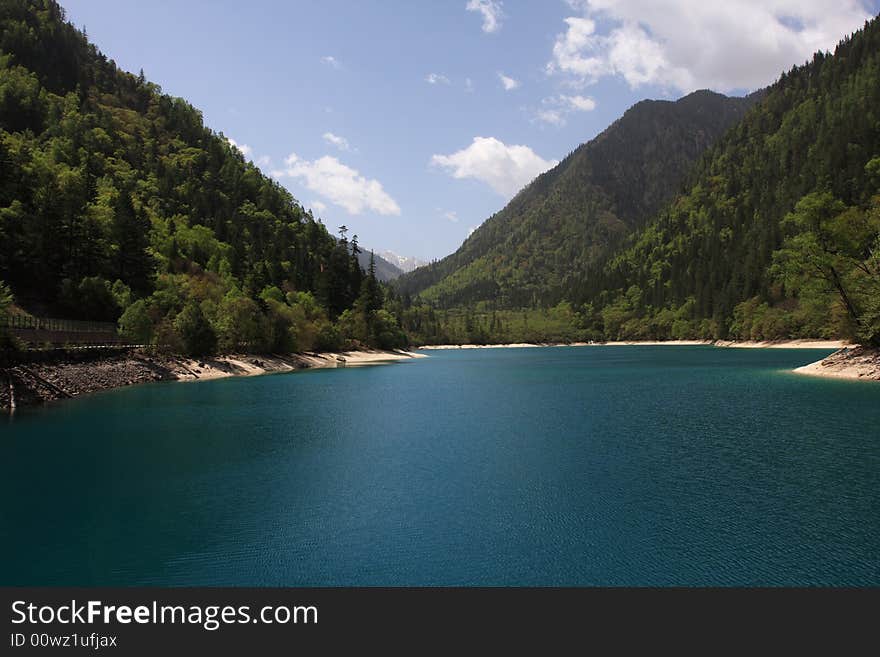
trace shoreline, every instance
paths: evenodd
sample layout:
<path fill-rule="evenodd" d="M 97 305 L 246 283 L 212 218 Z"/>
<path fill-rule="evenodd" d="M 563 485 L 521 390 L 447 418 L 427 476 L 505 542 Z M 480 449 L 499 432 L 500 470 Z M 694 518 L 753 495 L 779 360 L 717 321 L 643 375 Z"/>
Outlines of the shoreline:
<path fill-rule="evenodd" d="M 793 369 L 793 373 L 830 378 L 880 381 L 880 350 L 862 347 L 835 340 L 791 340 L 767 342 L 751 341 L 672 340 L 668 341 L 616 341 L 600 343 L 579 342 L 542 344 L 534 343 L 514 343 L 487 345 L 429 345 L 403 350 L 360 350 L 340 352 L 312 352 L 284 355 L 223 355 L 202 359 L 131 352 L 93 357 L 68 355 L 53 361 L 26 363 L 0 369 L 0 410 L 13 413 L 16 409 L 105 390 L 158 381 L 194 382 L 239 376 L 253 376 L 302 370 L 383 364 L 429 357 L 423 351 L 441 350 L 561 347 L 672 346 L 710 346 L 725 348 L 834 349 L 834 353 L 821 360 Z"/>
<path fill-rule="evenodd" d="M 417 350 L 445 350 L 464 349 L 544 347 L 573 346 L 608 347 L 623 346 L 708 346 L 727 349 L 823 349 L 834 350 L 832 354 L 818 361 L 790 370 L 796 374 L 829 378 L 867 381 L 880 381 L 880 348 L 869 348 L 839 340 L 796 339 L 796 340 L 762 341 L 718 341 L 704 340 L 636 341 L 618 341 L 599 343 L 560 343 L 546 344 L 522 343 L 491 345 L 435 345 L 418 347 Z"/>
<path fill-rule="evenodd" d="M 427 345 L 411 348 L 415 351 L 470 349 L 519 348 L 563 347 L 578 347 L 585 346 L 592 347 L 615 346 L 712 346 L 720 348 L 774 348 L 797 349 L 838 349 L 855 346 L 844 341 L 835 340 L 794 339 L 792 340 L 763 341 L 678 340 L 658 341 L 620 341 L 598 342 L 546 343 L 511 343 L 484 345 L 472 344 L 450 345 Z"/>
<path fill-rule="evenodd" d="M 69 354 L 47 362 L 24 363 L 0 369 L 0 409 L 11 412 L 20 407 L 37 405 L 106 390 L 159 381 L 176 381 L 183 382 L 204 381 L 237 376 L 253 376 L 309 369 L 352 367 L 389 363 L 427 357 L 410 351 L 357 350 L 341 352 L 313 352 L 285 355 L 224 355 L 202 359 L 131 352 L 94 355 L 89 354 L 73 355 Z"/>
<path fill-rule="evenodd" d="M 714 346 L 725 348 L 766 348 L 811 349 L 833 349 L 837 350 L 857 346 L 846 341 L 838 340 L 823 340 L 799 339 L 797 340 L 767 341 L 716 341 Z"/>
<path fill-rule="evenodd" d="M 281 373 L 306 369 L 350 367 L 388 363 L 416 358 L 425 358 L 425 355 L 402 350 L 387 351 L 383 350 L 357 350 L 334 352 L 310 352 L 286 355 L 224 355 L 204 359 L 182 358 L 177 359 L 180 364 L 179 369 L 175 372 L 177 381 L 200 381 L 237 376 L 255 376 L 274 373 Z"/>
<path fill-rule="evenodd" d="M 880 381 L 880 349 L 860 346 L 856 345 L 843 348 L 823 359 L 794 369 L 793 373 L 809 376 L 866 381 Z"/>

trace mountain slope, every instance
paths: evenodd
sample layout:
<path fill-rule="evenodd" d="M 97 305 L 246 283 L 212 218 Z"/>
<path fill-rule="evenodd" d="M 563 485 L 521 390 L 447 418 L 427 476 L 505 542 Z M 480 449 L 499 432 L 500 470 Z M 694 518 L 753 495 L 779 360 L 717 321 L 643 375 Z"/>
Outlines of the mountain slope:
<path fill-rule="evenodd" d="M 376 277 L 379 281 L 386 282 L 392 281 L 402 275 L 403 271 L 394 264 L 378 254 L 375 254 L 374 260 Z M 371 258 L 371 251 L 361 251 L 358 255 L 358 260 L 362 269 L 368 270 Z"/>
<path fill-rule="evenodd" d="M 701 154 L 732 125 L 741 119 L 757 97 L 731 98 L 704 90 L 675 101 L 641 101 L 595 139 L 579 147 L 554 168 L 540 176 L 475 231 L 453 255 L 400 278 L 395 285 L 399 291 L 448 306 L 486 300 L 494 301 L 503 307 L 529 306 L 560 295 L 576 274 L 583 271 L 634 230 L 641 226 L 678 192 L 685 177 Z"/>
<path fill-rule="evenodd" d="M 0 0 L 0 281 L 8 281 L 21 307 L 58 317 L 119 322 L 123 333 L 138 344 L 151 343 L 176 351 L 207 353 L 216 350 L 282 350 L 341 347 L 348 338 L 362 342 L 398 344 L 400 335 L 387 313 L 376 323 L 381 301 L 376 283 L 365 276 L 344 236 L 338 241 L 279 184 L 265 176 L 224 137 L 205 126 L 200 112 L 182 99 L 164 95 L 156 84 L 121 70 L 65 19 L 64 10 L 53 0 Z M 335 323 L 345 314 L 347 325 Z"/>
<path fill-rule="evenodd" d="M 880 198 L 873 198 L 880 190 L 880 22 L 877 17 L 856 34 L 840 42 L 833 55 L 818 53 L 810 63 L 785 73 L 747 117 L 715 145 L 697 167 L 688 190 L 663 211 L 627 247 L 596 268 L 568 292 L 571 299 L 590 303 L 589 324 L 608 338 L 733 337 L 761 339 L 824 335 L 873 339 L 872 320 L 880 331 Z"/>

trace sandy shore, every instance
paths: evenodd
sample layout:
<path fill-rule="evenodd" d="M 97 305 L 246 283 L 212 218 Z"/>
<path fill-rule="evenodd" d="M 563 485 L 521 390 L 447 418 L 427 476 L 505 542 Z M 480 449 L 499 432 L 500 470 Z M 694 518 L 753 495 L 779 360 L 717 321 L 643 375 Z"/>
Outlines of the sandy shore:
<path fill-rule="evenodd" d="M 93 353 L 69 354 L 39 362 L 23 363 L 0 370 L 0 410 L 37 404 L 119 387 L 159 381 L 186 381 L 207 380 L 236 376 L 252 376 L 313 368 L 328 368 L 370 365 L 421 358 L 426 355 L 403 351 L 364 350 L 338 353 L 310 353 L 286 355 L 228 355 L 202 359 L 194 359 L 134 352 L 122 353 Z"/>
<path fill-rule="evenodd" d="M 497 344 L 481 345 L 473 344 L 451 345 L 428 345 L 417 348 L 420 350 L 443 350 L 466 349 L 485 349 L 508 348 L 531 348 L 551 346 L 564 346 L 562 345 L 550 345 L 531 343 L 508 343 L 504 344 Z M 577 343 L 569 346 L 578 346 L 586 343 Z"/>
<path fill-rule="evenodd" d="M 880 349 L 875 349 L 857 346 L 843 348 L 824 359 L 795 369 L 796 373 L 814 376 L 880 381 Z"/>
<path fill-rule="evenodd" d="M 695 340 L 669 340 L 667 341 L 613 341 L 601 343 L 594 343 L 590 346 L 688 346 L 713 345 L 713 341 Z"/>
<path fill-rule="evenodd" d="M 715 346 L 733 348 L 779 348 L 824 349 L 840 349 L 851 345 L 845 341 L 833 340 L 781 340 L 779 341 L 720 341 L 714 342 Z"/>
<path fill-rule="evenodd" d="M 592 342 L 554 343 L 543 344 L 535 343 L 512 343 L 481 345 L 473 344 L 451 345 L 430 345 L 418 347 L 419 350 L 440 350 L 473 349 L 520 348 L 599 346 L 633 346 L 656 345 L 692 345 L 713 344 L 709 341 L 683 341 L 658 341 L 652 342 L 646 341 Z"/>
<path fill-rule="evenodd" d="M 624 341 L 560 343 L 545 344 L 527 343 L 517 343 L 486 345 L 465 344 L 459 345 L 430 345 L 418 347 L 419 350 L 485 349 L 492 348 L 515 348 L 538 347 L 574 346 L 694 346 L 707 345 L 728 348 L 778 348 L 827 349 L 838 349 L 847 346 L 847 342 L 824 340 L 786 340 L 757 342 L 759 341 L 723 341 L 701 340 L 669 340 L 667 341 Z"/>

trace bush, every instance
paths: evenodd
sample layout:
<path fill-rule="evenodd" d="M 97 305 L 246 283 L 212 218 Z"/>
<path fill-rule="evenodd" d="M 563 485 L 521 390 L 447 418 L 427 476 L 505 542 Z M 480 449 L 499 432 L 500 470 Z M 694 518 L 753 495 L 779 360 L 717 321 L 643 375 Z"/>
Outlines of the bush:
<path fill-rule="evenodd" d="M 266 320 L 256 302 L 247 297 L 229 293 L 221 302 L 217 312 L 216 325 L 220 348 L 226 352 L 244 349 L 248 351 L 262 351 L 269 347 L 267 338 L 269 331 Z"/>
<path fill-rule="evenodd" d="M 372 327 L 373 331 L 374 343 L 378 348 L 385 349 L 396 349 L 408 347 L 409 341 L 407 335 L 398 325 L 393 315 L 384 310 L 379 310 L 374 313 Z"/>
<path fill-rule="evenodd" d="M 320 351 L 339 351 L 342 347 L 342 339 L 339 331 L 336 326 L 327 320 L 319 320 L 315 326 L 315 341 L 314 348 Z"/>
<path fill-rule="evenodd" d="M 113 292 L 113 287 L 105 278 L 97 277 L 84 277 L 78 284 L 67 278 L 62 281 L 59 300 L 65 312 L 75 318 L 86 320 L 101 321 L 116 321 L 120 315 L 121 309 Z M 121 295 L 125 290 L 119 289 Z"/>
<path fill-rule="evenodd" d="M 128 341 L 138 344 L 149 344 L 153 336 L 153 324 L 146 301 L 142 300 L 138 300 L 127 308 L 120 318 L 118 324 L 121 335 Z"/>
<path fill-rule="evenodd" d="M 288 353 L 296 350 L 297 342 L 296 311 L 285 304 L 274 300 L 270 298 L 266 303 L 268 307 L 265 324 L 268 331 L 266 338 L 269 348 L 272 352 Z"/>
<path fill-rule="evenodd" d="M 184 352 L 184 344 L 180 336 L 175 327 L 173 319 L 165 318 L 155 328 L 153 335 L 152 343 L 159 351 L 172 354 L 179 354 Z"/>
<path fill-rule="evenodd" d="M 4 315 L 13 302 L 13 296 L 11 290 L 3 281 L 0 281 L 0 316 Z"/>
<path fill-rule="evenodd" d="M 189 301 L 174 320 L 174 328 L 182 342 L 185 353 L 194 356 L 203 356 L 210 355 L 216 352 L 217 344 L 217 337 L 212 326 L 205 317 L 199 305 L 193 301 Z"/>

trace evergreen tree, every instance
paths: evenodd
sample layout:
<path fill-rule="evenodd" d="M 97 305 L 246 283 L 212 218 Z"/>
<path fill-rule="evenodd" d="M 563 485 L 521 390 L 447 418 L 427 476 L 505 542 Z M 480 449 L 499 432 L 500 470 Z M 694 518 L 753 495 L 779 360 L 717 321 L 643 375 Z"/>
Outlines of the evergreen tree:
<path fill-rule="evenodd" d="M 117 194 L 114 210 L 112 237 L 117 247 L 115 262 L 115 277 L 127 282 L 134 290 L 145 291 L 150 289 L 154 272 L 154 263 L 152 257 L 148 252 L 150 226 L 144 212 L 136 210 L 132 201 L 132 195 L 126 188 Z"/>
<path fill-rule="evenodd" d="M 382 308 L 384 302 L 382 290 L 376 276 L 375 253 L 371 252 L 370 262 L 367 274 L 361 285 L 359 299 L 361 308 L 369 316 Z"/>

